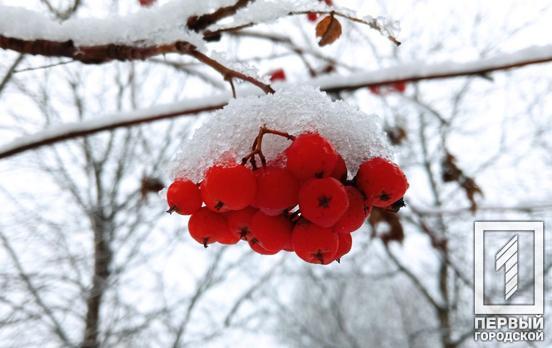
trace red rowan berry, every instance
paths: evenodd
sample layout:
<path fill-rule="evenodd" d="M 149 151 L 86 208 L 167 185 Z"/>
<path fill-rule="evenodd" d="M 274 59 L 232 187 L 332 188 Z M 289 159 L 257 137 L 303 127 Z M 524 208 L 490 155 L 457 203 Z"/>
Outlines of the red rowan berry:
<path fill-rule="evenodd" d="M 201 207 L 202 203 L 201 194 L 199 188 L 192 181 L 185 179 L 178 179 L 169 186 L 167 193 L 167 200 L 169 207 L 168 213 L 173 211 L 183 215 L 189 215 L 194 213 Z"/>
<path fill-rule="evenodd" d="M 225 166 L 216 165 L 208 169 L 201 184 L 201 191 L 202 197 L 207 207 L 216 212 L 225 212 L 233 210 L 239 210 L 245 208 L 252 203 L 255 198 L 256 192 L 256 180 L 254 175 L 250 169 L 240 165 L 234 164 L 235 165 Z"/>
<path fill-rule="evenodd" d="M 251 223 L 251 234 L 263 248 L 272 251 L 279 251 L 290 244 L 292 224 L 287 218 L 282 215 L 276 216 L 269 216 L 260 211 L 253 216 Z"/>
<path fill-rule="evenodd" d="M 346 164 L 342 156 L 338 154 L 338 156 L 336 164 L 332 173 L 331 176 L 332 177 L 343 183 L 347 180 L 348 171 L 347 170 Z"/>
<path fill-rule="evenodd" d="M 207 207 L 203 207 L 190 216 L 188 224 L 188 230 L 193 239 L 200 243 L 205 247 L 209 244 L 216 242 L 220 236 L 228 233 L 225 231 L 228 227 L 224 216 L 211 211 Z"/>
<path fill-rule="evenodd" d="M 278 253 L 280 251 L 278 250 L 276 251 L 272 251 L 264 248 L 256 239 L 250 239 L 252 240 L 248 241 L 250 248 L 257 253 L 263 255 L 273 255 Z"/>
<path fill-rule="evenodd" d="M 314 12 L 308 12 L 307 14 L 307 18 L 310 22 L 314 22 L 317 21 L 318 17 L 318 14 Z"/>
<path fill-rule="evenodd" d="M 253 216 L 257 211 L 257 209 L 250 207 L 241 210 L 233 211 L 226 213 L 226 217 L 228 226 L 230 232 L 235 235 L 244 240 L 249 240 L 251 236 L 251 221 Z"/>
<path fill-rule="evenodd" d="M 363 224 L 367 217 L 367 209 L 365 203 L 364 197 L 356 188 L 349 186 L 345 187 L 349 202 L 349 206 L 343 215 L 336 223 L 333 228 L 335 232 L 348 234 L 353 232 L 359 229 Z"/>
<path fill-rule="evenodd" d="M 351 234 L 347 233 L 343 233 L 345 234 L 338 234 L 339 239 L 339 243 L 337 251 L 335 256 L 335 260 L 339 263 L 341 258 L 342 257 L 348 253 L 349 253 L 352 247 L 352 238 Z"/>
<path fill-rule="evenodd" d="M 347 193 L 343 185 L 335 179 L 330 177 L 321 179 L 312 179 L 306 182 L 299 191 L 299 206 L 302 216 L 311 222 L 323 227 L 331 227 L 343 216 L 349 205 Z"/>
<path fill-rule="evenodd" d="M 290 146 L 286 149 L 287 163 L 287 167 L 292 173 L 296 177 L 300 180 L 305 180 L 311 178 L 321 178 L 330 176 L 334 170 L 337 160 L 337 154 L 331 143 L 327 141 L 324 137 L 317 133 L 304 133 L 296 137 L 296 138 Z"/>
<path fill-rule="evenodd" d="M 154 4 L 156 0 L 138 0 L 140 5 L 144 7 L 148 7 L 153 5 Z"/>
<path fill-rule="evenodd" d="M 393 91 L 394 90 L 400 93 L 404 93 L 406 90 L 407 85 L 405 81 L 399 81 L 392 84 Z"/>
<path fill-rule="evenodd" d="M 405 176 L 399 166 L 381 157 L 376 157 L 362 163 L 359 169 L 355 180 L 357 185 L 365 195 L 370 204 L 377 207 L 386 207 L 403 197 L 409 185 Z"/>
<path fill-rule="evenodd" d="M 286 79 L 286 75 L 284 70 L 280 68 L 281 69 L 274 70 L 274 71 L 270 73 L 270 80 L 271 82 L 278 81 L 285 81 Z"/>
<path fill-rule="evenodd" d="M 299 184 L 296 178 L 285 168 L 271 167 L 263 167 L 254 171 L 257 181 L 257 191 L 254 205 L 269 215 L 277 215 L 287 208 L 293 207 L 297 204 L 298 198 Z"/>
<path fill-rule="evenodd" d="M 300 258 L 309 263 L 328 264 L 334 260 L 338 248 L 339 240 L 338 235 L 330 229 L 321 227 L 304 220 L 300 220 L 293 229 L 292 238 L 292 245 L 295 252 Z"/>

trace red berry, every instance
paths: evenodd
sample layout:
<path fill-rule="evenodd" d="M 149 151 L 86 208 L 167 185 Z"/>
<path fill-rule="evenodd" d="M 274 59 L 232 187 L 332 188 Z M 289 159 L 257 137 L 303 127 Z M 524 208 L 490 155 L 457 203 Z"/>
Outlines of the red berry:
<path fill-rule="evenodd" d="M 185 179 L 178 179 L 169 186 L 167 193 L 167 200 L 169 207 L 169 212 L 175 211 L 179 214 L 186 215 L 192 214 L 200 208 L 202 204 L 201 194 L 199 188 L 192 181 Z"/>
<path fill-rule="evenodd" d="M 292 223 L 287 218 L 282 215 L 276 216 L 269 216 L 260 211 L 253 216 L 251 223 L 251 234 L 263 248 L 272 251 L 279 251 L 289 246 L 290 242 L 292 227 Z"/>
<path fill-rule="evenodd" d="M 324 1 L 328 6 L 332 6 L 333 4 L 333 0 L 324 0 Z"/>
<path fill-rule="evenodd" d="M 345 182 L 347 179 L 347 169 L 346 164 L 342 156 L 338 154 L 338 156 L 336 164 L 332 173 L 331 176 L 341 182 Z"/>
<path fill-rule="evenodd" d="M 274 71 L 270 73 L 270 80 L 271 82 L 278 81 L 285 81 L 286 79 L 286 75 L 284 70 L 280 68 L 281 69 L 274 70 Z"/>
<path fill-rule="evenodd" d="M 207 247 L 207 245 L 218 241 L 219 236 L 222 236 L 230 232 L 224 231 L 228 228 L 224 216 L 213 212 L 206 207 L 202 207 L 191 216 L 188 223 L 188 230 L 193 239 Z"/>
<path fill-rule="evenodd" d="M 402 198 L 409 186 L 405 176 L 399 166 L 383 158 L 376 157 L 362 163 L 359 168 L 356 180 L 357 185 L 365 195 L 369 204 L 378 207 L 386 207 Z"/>
<path fill-rule="evenodd" d="M 264 248 L 256 239 L 253 239 L 248 242 L 251 249 L 259 254 L 264 255 L 273 255 L 279 252 L 280 251 L 271 251 Z"/>
<path fill-rule="evenodd" d="M 315 22 L 318 18 L 318 14 L 314 12 L 308 12 L 307 15 L 308 20 L 311 22 Z"/>
<path fill-rule="evenodd" d="M 405 81 L 399 81 L 394 83 L 393 83 L 391 87 L 396 91 L 400 93 L 404 93 L 406 90 L 407 85 Z"/>
<path fill-rule="evenodd" d="M 337 251 L 335 256 L 335 260 L 339 263 L 340 262 L 340 258 L 349 253 L 352 247 L 352 238 L 351 234 L 347 233 L 343 234 L 338 234 L 339 239 L 339 243 Z"/>
<path fill-rule="evenodd" d="M 258 211 L 252 207 L 248 207 L 241 210 L 228 212 L 226 215 L 227 222 L 230 232 L 236 236 L 244 240 L 249 240 L 251 236 L 251 222 L 253 215 Z"/>
<path fill-rule="evenodd" d="M 262 208 L 258 210 L 262 211 L 265 214 L 271 216 L 275 216 L 279 215 L 283 213 L 284 209 L 274 209 Z"/>
<path fill-rule="evenodd" d="M 225 212 L 233 210 L 239 210 L 245 208 L 252 203 L 255 198 L 256 192 L 256 180 L 254 175 L 250 169 L 240 165 L 235 164 L 230 166 L 222 166 L 216 165 L 208 169 L 201 185 L 201 191 L 202 197 L 207 207 L 216 212 Z"/>
<path fill-rule="evenodd" d="M 368 208 L 366 207 L 363 195 L 354 187 L 347 186 L 345 189 L 346 190 L 349 202 L 349 207 L 340 219 L 336 223 L 334 226 L 334 231 L 338 233 L 343 233 L 347 234 L 355 231 L 359 229 L 363 224 L 367 217 Z"/>
<path fill-rule="evenodd" d="M 304 180 L 315 177 L 321 178 L 330 176 L 334 169 L 338 158 L 337 154 L 332 145 L 323 137 L 319 134 L 315 133 L 305 133 L 296 137 L 292 144 L 286 149 L 287 161 L 287 167 L 292 173 L 296 177 L 300 180 Z"/>
<path fill-rule="evenodd" d="M 348 208 L 349 204 L 347 193 L 344 187 L 340 182 L 333 178 L 324 178 L 322 179 L 312 179 L 306 182 L 302 187 L 299 193 L 299 206 L 302 216 L 313 223 L 323 227 L 331 227 L 341 218 Z"/>
<path fill-rule="evenodd" d="M 140 5 L 144 7 L 148 7 L 154 4 L 156 0 L 139 0 Z"/>
<path fill-rule="evenodd" d="M 375 95 L 380 95 L 381 93 L 381 89 L 379 85 L 372 85 L 368 87 L 371 93 L 373 93 Z"/>
<path fill-rule="evenodd" d="M 338 247 L 338 235 L 330 229 L 321 227 L 304 220 L 298 222 L 293 230 L 292 237 L 292 245 L 295 252 L 300 258 L 309 263 L 328 264 L 334 260 Z"/>
<path fill-rule="evenodd" d="M 257 192 L 254 205 L 269 215 L 277 215 L 287 208 L 293 207 L 297 204 L 298 198 L 299 184 L 296 178 L 285 168 L 271 167 L 262 167 L 254 172 L 257 180 Z"/>

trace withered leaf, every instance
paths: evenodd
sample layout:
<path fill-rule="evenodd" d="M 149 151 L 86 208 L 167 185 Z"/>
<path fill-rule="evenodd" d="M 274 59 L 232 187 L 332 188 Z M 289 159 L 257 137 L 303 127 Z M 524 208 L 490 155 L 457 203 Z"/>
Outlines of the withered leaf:
<path fill-rule="evenodd" d="M 398 126 L 393 126 L 395 127 L 387 127 L 385 130 L 388 137 L 390 141 L 393 145 L 400 145 L 403 141 L 407 139 L 407 134 L 406 130 L 402 127 Z"/>
<path fill-rule="evenodd" d="M 397 214 L 391 212 L 384 209 L 377 208 L 373 208 L 369 218 L 369 222 L 372 227 L 373 232 L 372 237 L 375 237 L 375 233 L 377 225 L 381 223 L 386 223 L 389 229 L 384 233 L 378 236 L 382 241 L 383 243 L 387 244 L 391 241 L 396 241 L 400 243 L 404 240 L 404 230 L 401 222 Z"/>
<path fill-rule="evenodd" d="M 475 195 L 478 194 L 482 196 L 483 196 L 483 193 L 481 189 L 477 184 L 474 179 L 473 179 L 469 177 L 465 177 L 461 184 L 461 185 L 465 192 L 467 197 L 470 202 L 470 212 L 475 213 L 478 207 L 475 199 Z"/>
<path fill-rule="evenodd" d="M 456 164 L 456 158 L 451 154 L 447 151 L 445 151 L 445 156 L 442 162 L 442 178 L 444 182 L 457 182 L 463 189 L 467 197 L 470 202 L 470 212 L 475 213 L 477 209 L 477 203 L 475 199 L 476 194 L 483 196 L 483 192 L 472 177 L 467 176 Z"/>
<path fill-rule="evenodd" d="M 333 15 L 328 15 L 319 22 L 316 27 L 316 37 L 320 37 L 319 46 L 325 46 L 331 44 L 337 40 L 341 36 L 342 32 L 342 28 L 340 23 Z"/>
<path fill-rule="evenodd" d="M 143 200 L 147 199 L 147 195 L 150 193 L 156 193 L 164 188 L 164 185 L 162 181 L 158 178 L 146 176 L 144 176 L 141 180 L 140 193 Z"/>

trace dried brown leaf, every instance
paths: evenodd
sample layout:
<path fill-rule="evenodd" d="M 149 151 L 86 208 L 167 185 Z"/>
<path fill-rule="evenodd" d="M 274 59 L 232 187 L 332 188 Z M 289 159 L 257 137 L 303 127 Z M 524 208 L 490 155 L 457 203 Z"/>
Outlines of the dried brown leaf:
<path fill-rule="evenodd" d="M 342 28 L 340 23 L 333 15 L 328 15 L 319 22 L 316 27 L 316 37 L 320 37 L 319 46 L 325 46 L 331 44 L 337 40 L 341 36 L 342 32 Z"/>
<path fill-rule="evenodd" d="M 403 127 L 397 126 L 393 127 L 389 127 L 385 130 L 390 141 L 393 145 L 398 145 L 402 144 L 403 141 L 407 139 L 407 133 L 406 131 Z"/>
<path fill-rule="evenodd" d="M 456 162 L 456 158 L 447 151 L 444 158 L 442 162 L 442 178 L 444 182 L 457 182 L 463 189 L 467 197 L 470 202 L 470 211 L 474 214 L 478 207 L 475 198 L 476 193 L 483 196 L 483 192 L 474 179 L 464 174 L 464 172 L 457 166 Z"/>
<path fill-rule="evenodd" d="M 142 199 L 147 199 L 147 195 L 150 193 L 156 193 L 163 189 L 164 188 L 164 184 L 163 183 L 160 179 L 153 177 L 144 176 L 141 180 L 140 194 Z"/>
<path fill-rule="evenodd" d="M 378 236 L 382 241 L 382 242 L 386 244 L 391 241 L 396 241 L 400 243 L 404 240 L 404 230 L 401 222 L 397 214 L 383 209 L 377 208 L 373 208 L 369 218 L 369 222 L 372 227 L 374 234 L 377 226 L 381 223 L 386 223 L 389 228 L 386 232 Z M 371 235 L 375 237 L 375 234 Z"/>

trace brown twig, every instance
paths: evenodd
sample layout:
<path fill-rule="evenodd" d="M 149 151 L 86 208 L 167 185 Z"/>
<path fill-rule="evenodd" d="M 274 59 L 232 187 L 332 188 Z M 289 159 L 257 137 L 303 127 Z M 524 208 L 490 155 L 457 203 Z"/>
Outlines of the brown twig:
<path fill-rule="evenodd" d="M 225 18 L 233 15 L 240 9 L 246 6 L 255 1 L 256 0 L 239 0 L 233 5 L 219 8 L 212 13 L 206 14 L 199 16 L 193 16 L 188 19 L 187 24 L 188 28 L 197 32 L 198 32 L 219 21 Z"/>
<path fill-rule="evenodd" d="M 184 47 L 182 53 L 189 55 L 195 58 L 199 61 L 209 66 L 214 69 L 221 74 L 226 81 L 229 81 L 233 79 L 239 79 L 250 83 L 256 86 L 262 90 L 267 94 L 272 94 L 275 92 L 270 85 L 264 83 L 250 76 L 235 70 L 229 68 L 220 63 L 197 50 L 193 48 Z"/>
<path fill-rule="evenodd" d="M 242 165 L 245 165 L 249 160 L 253 169 L 257 169 L 257 165 L 256 163 L 255 156 L 259 156 L 263 167 L 267 165 L 266 159 L 262 151 L 262 143 L 264 135 L 271 134 L 279 136 L 284 137 L 289 140 L 294 140 L 296 137 L 287 133 L 267 128 L 266 125 L 260 126 L 259 132 L 252 145 L 250 153 L 242 159 Z"/>
<path fill-rule="evenodd" d="M 392 42 L 398 46 L 402 43 L 399 40 L 389 33 L 381 25 L 375 18 L 368 21 L 367 20 L 351 16 L 337 11 L 331 10 L 323 10 L 321 11 L 293 11 L 288 13 L 288 16 L 308 15 L 306 14 L 310 13 L 315 13 L 323 15 L 330 15 L 344 18 L 353 22 L 366 25 L 384 35 Z M 204 32 L 204 38 L 207 40 L 211 40 L 219 36 L 223 33 L 228 32 L 236 32 L 242 29 L 248 28 L 256 25 L 259 23 L 251 22 L 249 23 L 245 23 L 237 26 L 221 28 L 216 30 Z"/>
<path fill-rule="evenodd" d="M 22 53 L 55 57 L 67 57 L 88 64 L 99 64 L 115 60 L 125 61 L 130 60 L 143 60 L 158 55 L 169 53 L 179 53 L 192 56 L 201 62 L 211 67 L 220 73 L 226 80 L 234 78 L 246 81 L 260 88 L 266 93 L 274 93 L 274 90 L 269 85 L 262 82 L 253 77 L 227 67 L 197 50 L 195 46 L 185 41 L 180 41 L 168 44 L 147 46 L 133 46 L 114 44 L 91 46 L 76 46 L 71 40 L 62 42 L 43 40 L 26 40 L 6 37 L 0 35 L 0 48 L 13 50 Z"/>

